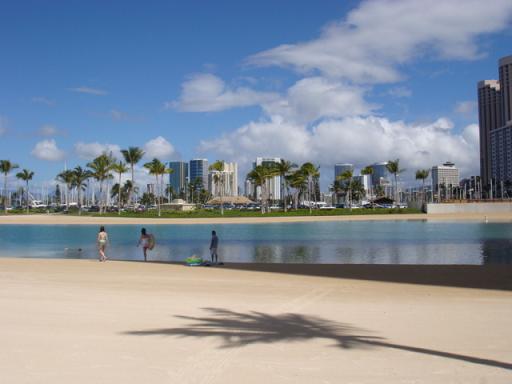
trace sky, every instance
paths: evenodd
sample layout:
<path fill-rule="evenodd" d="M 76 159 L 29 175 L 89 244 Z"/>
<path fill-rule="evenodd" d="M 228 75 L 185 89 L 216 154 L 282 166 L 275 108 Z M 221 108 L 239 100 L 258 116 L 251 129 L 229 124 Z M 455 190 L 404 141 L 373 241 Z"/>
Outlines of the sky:
<path fill-rule="evenodd" d="M 33 185 L 52 184 L 60 170 L 86 164 L 105 150 L 120 158 L 119 150 L 132 146 L 142 147 L 147 154 L 137 168 L 138 181 L 150 180 L 141 165 L 155 157 L 163 161 L 203 158 L 238 162 L 241 181 L 257 156 L 281 157 L 299 164 L 309 160 L 320 167 L 323 191 L 332 181 L 335 163 L 353 163 L 356 170 L 375 162 L 400 158 L 403 180 L 413 180 L 415 171 L 448 161 L 454 162 L 463 176 L 479 174 L 478 117 L 476 99 L 477 81 L 498 78 L 498 58 L 512 54 L 512 1 L 448 0 L 433 2 L 417 0 L 340 1 L 324 0 L 236 1 L 95 1 L 56 0 L 49 2 L 19 0 L 0 3 L 0 156 L 35 172 Z"/>

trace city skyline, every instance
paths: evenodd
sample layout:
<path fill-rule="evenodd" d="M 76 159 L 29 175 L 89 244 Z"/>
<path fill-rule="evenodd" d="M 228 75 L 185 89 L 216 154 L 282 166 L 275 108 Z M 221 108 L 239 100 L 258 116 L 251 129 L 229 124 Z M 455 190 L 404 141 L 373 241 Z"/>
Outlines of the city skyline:
<path fill-rule="evenodd" d="M 255 157 L 279 157 L 298 163 L 310 161 L 321 166 L 323 191 L 330 182 L 334 163 L 351 162 L 357 168 L 399 157 L 408 172 L 402 178 L 412 180 L 415 170 L 451 161 L 459 166 L 462 177 L 480 173 L 476 83 L 493 76 L 499 59 L 510 54 L 512 4 L 499 0 L 489 7 L 476 1 L 453 1 L 428 6 L 416 1 L 378 2 L 324 2 L 320 8 L 316 2 L 266 2 L 243 6 L 227 1 L 205 5 L 156 3 L 141 8 L 133 3 L 123 3 L 124 18 L 117 18 L 118 5 L 93 2 L 86 4 L 20 2 L 6 5 L 0 25 L 5 58 L 0 71 L 0 157 L 35 171 L 34 184 L 50 183 L 64 166 L 83 165 L 105 150 L 118 156 L 119 149 L 135 145 L 145 149 L 147 162 L 154 156 L 166 161 L 200 158 L 239 163 L 240 186 Z M 381 39 L 368 39 L 368 33 L 387 32 Z M 145 173 L 140 165 L 135 172 L 143 185 Z M 231 33 L 243 27 L 247 34 Z M 102 16 L 96 12 L 101 3 Z M 259 25 L 265 19 L 265 31 Z M 446 28 L 438 28 L 441 19 Z M 410 22 L 421 17 L 422 23 Z"/>

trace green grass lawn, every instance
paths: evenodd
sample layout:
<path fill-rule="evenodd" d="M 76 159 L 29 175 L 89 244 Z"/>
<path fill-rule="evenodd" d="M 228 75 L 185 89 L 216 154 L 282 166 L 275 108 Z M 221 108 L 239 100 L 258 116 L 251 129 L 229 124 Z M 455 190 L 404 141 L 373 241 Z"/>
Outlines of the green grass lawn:
<path fill-rule="evenodd" d="M 198 209 L 193 211 L 181 212 L 162 210 L 160 218 L 208 218 L 231 217 L 264 217 L 311 216 L 345 216 L 352 215 L 356 216 L 365 215 L 407 214 L 423 213 L 420 210 L 408 208 L 398 209 L 386 209 L 380 208 L 378 209 L 353 209 L 351 212 L 350 209 L 318 210 L 314 210 L 310 213 L 308 209 L 304 209 L 292 210 L 285 213 L 284 211 L 273 211 L 262 215 L 260 211 L 251 211 L 225 210 L 223 215 L 220 214 L 220 210 L 208 210 Z M 102 214 L 96 213 L 82 212 L 82 216 L 106 217 L 151 218 L 159 218 L 156 209 L 144 212 L 121 212 L 121 215 L 115 212 L 109 212 Z M 26 214 L 26 210 L 11 210 L 7 215 L 21 215 Z M 71 209 L 67 215 L 77 216 L 79 212 L 75 209 Z M 36 214 L 46 213 L 46 210 L 34 210 L 29 213 Z"/>

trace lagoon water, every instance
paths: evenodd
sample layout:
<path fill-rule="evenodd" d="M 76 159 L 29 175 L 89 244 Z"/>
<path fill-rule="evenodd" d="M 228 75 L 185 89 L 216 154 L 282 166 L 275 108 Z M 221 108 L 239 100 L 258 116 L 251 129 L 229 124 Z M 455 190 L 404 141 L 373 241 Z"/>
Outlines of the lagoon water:
<path fill-rule="evenodd" d="M 512 260 L 512 223 L 400 221 L 362 221 L 358 222 L 326 222 L 304 223 L 185 225 L 158 225 L 145 227 L 157 238 L 157 245 L 149 255 L 150 260 L 167 261 L 181 261 L 192 255 L 209 257 L 208 249 L 211 230 L 215 228 L 220 239 L 219 255 L 222 260 L 228 262 L 293 263 L 410 264 L 510 264 Z M 74 258 L 97 258 L 97 253 L 95 242 L 98 226 L 78 225 L 72 226 L 20 225 L 2 225 L 0 229 L 0 256 L 17 257 Z M 141 226 L 129 225 L 105 226 L 111 240 L 107 253 L 111 259 L 142 260 L 142 250 L 136 247 Z"/>

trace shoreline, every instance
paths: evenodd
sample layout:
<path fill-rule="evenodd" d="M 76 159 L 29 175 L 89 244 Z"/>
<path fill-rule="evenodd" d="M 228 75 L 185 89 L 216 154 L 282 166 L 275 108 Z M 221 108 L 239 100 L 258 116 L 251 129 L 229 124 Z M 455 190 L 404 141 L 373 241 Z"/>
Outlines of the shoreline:
<path fill-rule="evenodd" d="M 20 225 L 140 225 L 182 225 L 205 224 L 254 224 L 277 223 L 320 222 L 375 221 L 407 221 L 411 220 L 418 221 L 422 220 L 433 221 L 475 221 L 498 222 L 512 222 L 512 215 L 509 211 L 500 213 L 474 213 L 466 214 L 462 213 L 438 214 L 373 214 L 338 216 L 294 216 L 272 217 L 265 216 L 259 217 L 235 217 L 199 218 L 148 218 L 124 217 L 72 216 L 51 214 L 31 215 L 0 215 L 0 225 L 7 225 L 11 224 Z"/>

